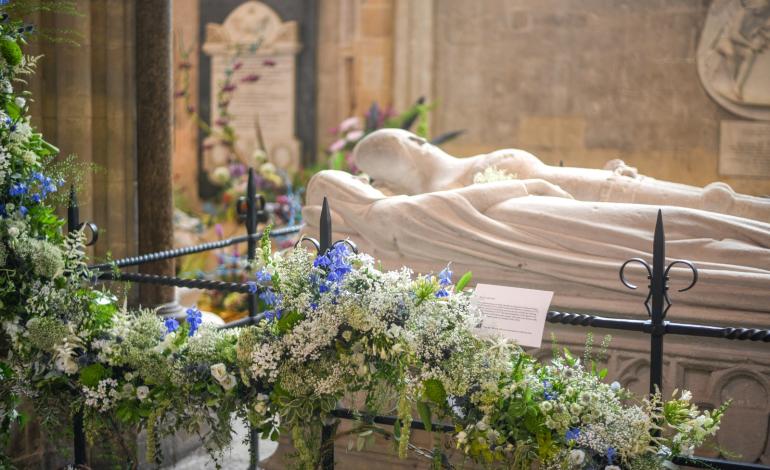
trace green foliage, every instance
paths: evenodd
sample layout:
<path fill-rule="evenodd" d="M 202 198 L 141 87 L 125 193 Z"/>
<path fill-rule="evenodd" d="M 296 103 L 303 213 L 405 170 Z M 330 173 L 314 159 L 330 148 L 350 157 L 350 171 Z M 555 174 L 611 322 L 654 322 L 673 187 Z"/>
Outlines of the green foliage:
<path fill-rule="evenodd" d="M 100 381 L 108 376 L 108 371 L 101 363 L 96 363 L 85 367 L 80 370 L 80 377 L 79 379 L 82 385 L 93 388 L 97 387 Z"/>
<path fill-rule="evenodd" d="M 445 406 L 447 399 L 447 395 L 443 385 L 440 380 L 434 379 L 430 379 L 423 382 L 424 392 L 425 397 L 440 406 Z"/>
<path fill-rule="evenodd" d="M 14 38 L 4 37 L 0 39 L 0 53 L 5 61 L 6 61 L 12 66 L 16 66 L 20 64 L 22 59 L 22 51 Z"/>
<path fill-rule="evenodd" d="M 455 292 L 462 292 L 468 284 L 472 279 L 472 272 L 469 271 L 464 274 L 456 284 L 455 287 Z"/>

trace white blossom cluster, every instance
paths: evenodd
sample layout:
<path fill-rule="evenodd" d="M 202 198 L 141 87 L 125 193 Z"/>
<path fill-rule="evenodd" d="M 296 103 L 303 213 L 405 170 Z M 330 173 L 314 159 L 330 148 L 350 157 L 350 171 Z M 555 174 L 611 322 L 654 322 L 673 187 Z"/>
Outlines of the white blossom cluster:
<path fill-rule="evenodd" d="M 100 380 L 96 388 L 83 387 L 83 391 L 85 398 L 85 405 L 102 412 L 109 411 L 115 404 L 120 395 L 118 388 L 118 381 L 112 378 Z"/>

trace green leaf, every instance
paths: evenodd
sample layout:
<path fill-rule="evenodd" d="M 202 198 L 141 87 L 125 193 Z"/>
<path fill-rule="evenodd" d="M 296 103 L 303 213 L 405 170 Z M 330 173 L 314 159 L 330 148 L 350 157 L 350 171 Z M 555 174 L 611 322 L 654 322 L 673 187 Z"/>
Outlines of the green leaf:
<path fill-rule="evenodd" d="M 298 323 L 304 319 L 304 315 L 296 311 L 293 311 L 286 313 L 277 321 L 277 329 L 279 333 L 283 334 L 289 331 Z"/>
<path fill-rule="evenodd" d="M 435 403 L 440 406 L 445 406 L 446 404 L 447 395 L 443 385 L 438 379 L 430 379 L 423 382 L 424 389 L 424 395 L 429 399 Z"/>
<path fill-rule="evenodd" d="M 96 363 L 85 367 L 80 370 L 80 383 L 86 386 L 92 388 L 98 386 L 99 381 L 106 377 L 107 371 L 105 367 L 102 364 Z"/>
<path fill-rule="evenodd" d="M 471 280 L 472 278 L 472 272 L 469 271 L 464 274 L 456 284 L 455 287 L 455 292 L 459 293 L 463 291 L 463 290 Z"/>
<path fill-rule="evenodd" d="M 398 439 L 399 441 L 401 434 L 401 421 L 400 419 L 396 419 L 393 429 L 393 433 L 397 441 Z"/>
<path fill-rule="evenodd" d="M 419 400 L 416 405 L 419 414 L 421 419 L 425 425 L 425 431 L 432 432 L 431 410 L 429 405 L 425 402 Z"/>

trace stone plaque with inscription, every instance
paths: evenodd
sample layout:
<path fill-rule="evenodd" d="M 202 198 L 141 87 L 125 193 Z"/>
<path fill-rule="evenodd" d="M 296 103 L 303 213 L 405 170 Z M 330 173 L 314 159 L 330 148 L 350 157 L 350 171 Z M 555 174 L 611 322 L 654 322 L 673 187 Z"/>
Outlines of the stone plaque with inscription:
<path fill-rule="evenodd" d="M 738 176 L 755 176 L 766 177 L 770 176 L 770 123 L 731 120 L 721 121 L 720 136 L 720 146 L 719 173 L 723 175 Z"/>
<path fill-rule="evenodd" d="M 300 161 L 300 146 L 295 130 L 296 56 L 301 49 L 296 21 L 284 22 L 271 8 L 261 2 L 248 1 L 235 8 L 221 24 L 208 24 L 206 28 L 206 40 L 202 50 L 211 57 L 211 82 L 214 88 L 222 83 L 228 70 L 232 70 L 234 63 L 239 63 L 238 77 L 259 77 L 254 81 L 240 79 L 233 93 L 229 108 L 232 119 L 231 124 L 237 135 L 237 147 L 240 154 L 251 155 L 259 146 L 258 127 L 261 132 L 263 143 L 269 159 L 280 168 L 292 171 L 298 169 Z M 211 120 L 215 123 L 219 119 L 216 93 L 211 93 Z"/>

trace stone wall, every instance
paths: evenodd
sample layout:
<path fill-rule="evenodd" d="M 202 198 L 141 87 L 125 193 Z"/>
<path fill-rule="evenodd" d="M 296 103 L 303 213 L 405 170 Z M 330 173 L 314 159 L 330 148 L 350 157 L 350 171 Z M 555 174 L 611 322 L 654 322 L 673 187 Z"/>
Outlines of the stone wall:
<path fill-rule="evenodd" d="M 609 159 L 620 158 L 652 177 L 702 186 L 714 181 L 724 181 L 740 192 L 758 195 L 770 194 L 770 178 L 725 176 L 718 173 L 720 121 L 738 119 L 709 98 L 699 79 L 696 61 L 698 43 L 711 1 L 694 0 L 660 0 L 640 2 L 624 0 L 490 0 L 471 2 L 463 0 L 333 0 L 322 3 L 319 54 L 326 58 L 342 56 L 346 59 L 324 65 L 319 74 L 319 142 L 327 145 L 331 138 L 323 132 L 354 111 L 360 113 L 373 100 L 402 110 L 423 94 L 438 105 L 430 123 L 433 135 L 462 128 L 467 133 L 444 147 L 452 154 L 469 155 L 507 147 L 527 149 L 551 165 L 601 167 Z M 392 40 L 391 64 L 386 59 L 377 69 L 387 73 L 366 73 L 366 64 L 386 58 Z M 343 82 L 346 94 L 336 91 Z M 359 48 L 362 43 L 378 45 Z"/>

